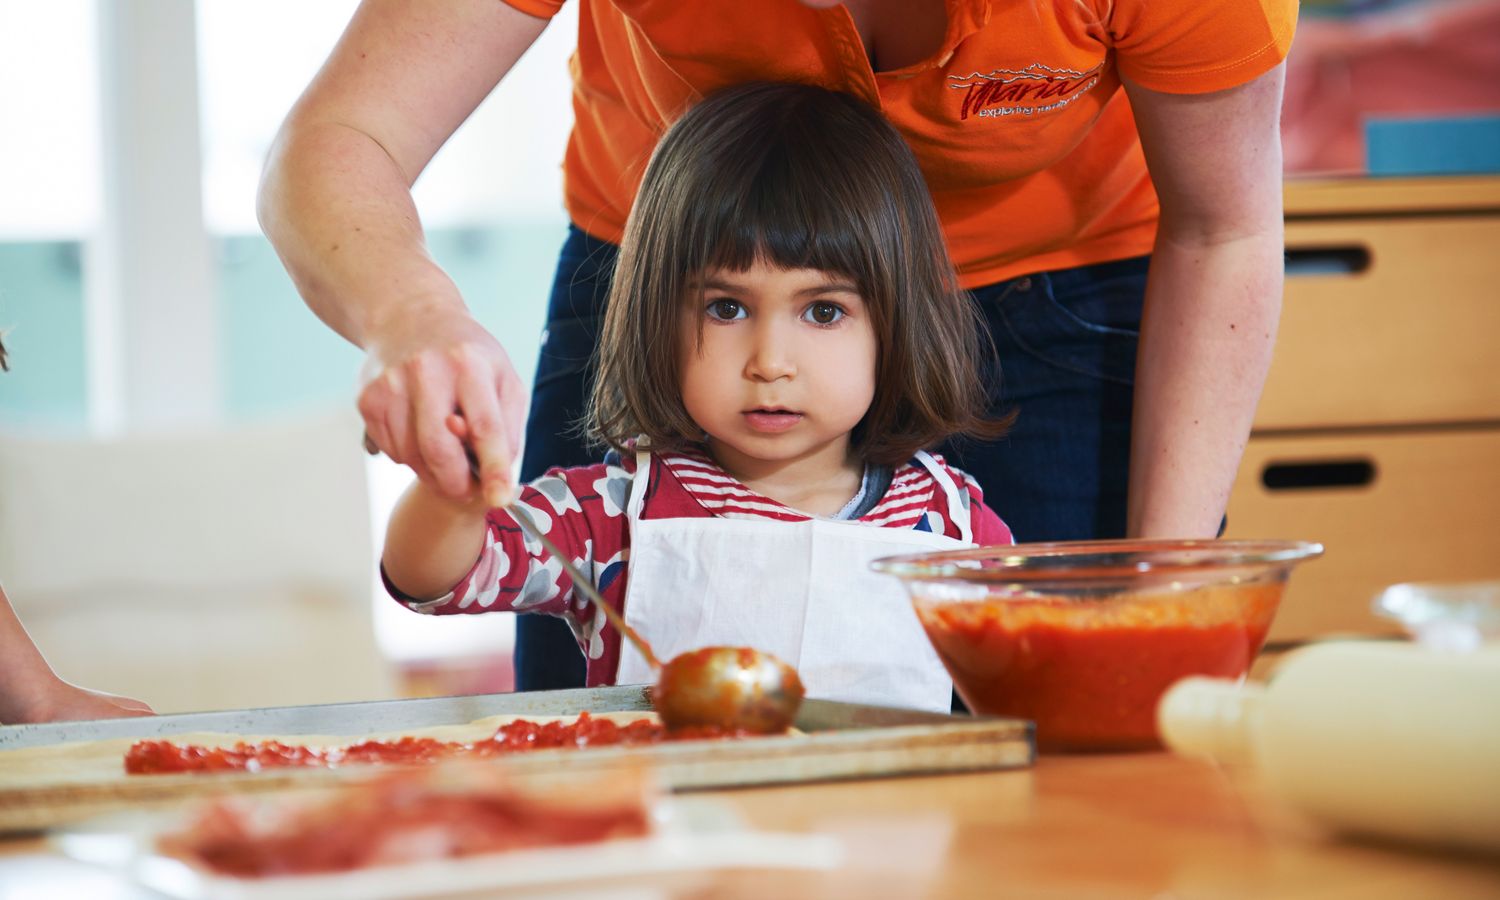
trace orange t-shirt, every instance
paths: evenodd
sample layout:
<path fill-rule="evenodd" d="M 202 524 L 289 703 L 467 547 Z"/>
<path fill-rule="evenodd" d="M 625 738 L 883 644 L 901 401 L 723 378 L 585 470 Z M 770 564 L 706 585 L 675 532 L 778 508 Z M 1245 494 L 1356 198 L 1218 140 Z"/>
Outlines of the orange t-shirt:
<path fill-rule="evenodd" d="M 1159 209 L 1120 79 L 1121 72 L 1148 89 L 1177 93 L 1209 92 L 1244 84 L 1284 59 L 1295 27 L 1297 0 L 948 0 L 946 33 L 940 51 L 922 63 L 874 73 L 850 15 L 842 5 L 818 11 L 793 0 L 580 0 L 579 41 L 572 62 L 575 121 L 564 164 L 567 208 L 574 223 L 589 234 L 618 243 L 651 151 L 669 124 L 704 93 L 751 80 L 797 81 L 849 92 L 878 107 L 908 141 L 925 175 L 964 287 L 975 287 L 1022 274 L 1120 259 L 1151 252 Z M 564 0 L 505 0 L 522 12 L 543 18 L 555 14 Z"/>

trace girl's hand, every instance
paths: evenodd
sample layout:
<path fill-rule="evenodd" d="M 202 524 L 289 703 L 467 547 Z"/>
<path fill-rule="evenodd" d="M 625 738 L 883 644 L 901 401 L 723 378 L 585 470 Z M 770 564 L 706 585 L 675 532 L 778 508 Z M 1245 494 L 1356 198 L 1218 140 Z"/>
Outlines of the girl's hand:
<path fill-rule="evenodd" d="M 14 724 L 150 716 L 156 713 L 144 702 L 130 698 L 87 689 L 59 680 L 42 692 L 22 715 Z"/>
<path fill-rule="evenodd" d="M 472 498 L 474 483 L 465 447 L 471 448 L 477 460 L 482 494 L 490 506 L 502 506 L 512 493 L 511 470 L 523 436 L 526 399 L 524 389 L 503 347 L 464 310 L 441 306 L 424 308 L 387 325 L 382 336 L 370 342 L 358 404 L 368 434 L 389 457 L 412 468 L 425 486 L 449 500 L 462 501 Z M 448 421 L 457 413 L 465 424 L 463 434 L 456 434 Z"/>

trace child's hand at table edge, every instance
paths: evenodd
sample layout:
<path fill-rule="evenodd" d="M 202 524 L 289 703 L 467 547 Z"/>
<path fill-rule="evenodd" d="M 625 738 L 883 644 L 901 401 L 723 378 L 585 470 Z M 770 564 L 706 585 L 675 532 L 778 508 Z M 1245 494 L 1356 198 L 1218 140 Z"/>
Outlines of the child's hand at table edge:
<path fill-rule="evenodd" d="M 55 678 L 52 684 L 42 688 L 29 704 L 22 708 L 18 719 L 3 724 L 25 724 L 58 721 L 67 721 L 150 716 L 155 714 L 149 705 L 136 699 L 88 689 Z"/>

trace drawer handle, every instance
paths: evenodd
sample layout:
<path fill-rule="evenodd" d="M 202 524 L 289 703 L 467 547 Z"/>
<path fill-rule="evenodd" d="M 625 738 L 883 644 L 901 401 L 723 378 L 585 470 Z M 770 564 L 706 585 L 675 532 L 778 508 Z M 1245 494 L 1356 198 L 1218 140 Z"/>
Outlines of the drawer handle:
<path fill-rule="evenodd" d="M 1349 459 L 1307 462 L 1275 462 L 1267 464 L 1261 474 L 1262 484 L 1267 490 L 1278 491 L 1341 488 L 1361 488 L 1370 486 L 1375 479 L 1376 471 L 1374 464 L 1368 459 Z"/>
<path fill-rule="evenodd" d="M 1285 251 L 1285 274 L 1290 277 L 1343 276 L 1366 273 L 1371 266 L 1372 256 L 1368 246 L 1329 246 L 1325 247 L 1287 247 Z"/>

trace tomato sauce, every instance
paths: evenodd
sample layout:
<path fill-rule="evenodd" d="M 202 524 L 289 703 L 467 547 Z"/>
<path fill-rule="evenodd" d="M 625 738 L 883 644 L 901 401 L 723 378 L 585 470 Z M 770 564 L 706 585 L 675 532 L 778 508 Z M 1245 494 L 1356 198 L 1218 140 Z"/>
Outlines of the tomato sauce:
<path fill-rule="evenodd" d="M 1245 674 L 1264 640 L 1282 590 L 1280 583 L 1206 588 L 1176 596 L 1140 596 L 1112 610 L 1089 609 L 1088 601 L 1035 599 L 916 605 L 923 625 L 967 705 L 976 712 L 1034 720 L 1039 750 L 1142 749 L 1160 747 L 1154 715 L 1161 695 L 1178 679 L 1191 675 L 1238 677 Z"/>
<path fill-rule="evenodd" d="M 655 744 L 665 741 L 743 737 L 746 733 L 712 727 L 698 727 L 669 731 L 659 722 L 645 718 L 621 724 L 609 719 L 596 718 L 585 712 L 572 722 L 537 722 L 521 719 L 502 725 L 492 737 L 471 743 L 442 741 L 431 738 L 407 737 L 392 741 L 367 741 L 342 747 L 313 748 L 274 741 L 251 743 L 241 742 L 227 748 L 180 744 L 162 740 L 137 741 L 125 755 L 125 769 L 128 774 L 154 774 L 226 771 L 258 771 L 266 769 L 308 767 L 336 767 L 348 764 L 420 764 L 455 758 L 484 758 L 543 749 Z"/>
<path fill-rule="evenodd" d="M 556 847 L 643 836 L 652 830 L 645 797 L 611 792 L 610 785 L 590 791 L 585 798 L 553 802 L 548 794 L 528 793 L 472 770 L 456 783 L 429 783 L 408 769 L 330 793 L 256 800 L 239 797 L 224 799 L 201 809 L 185 827 L 163 836 L 157 846 L 162 852 L 229 877 L 248 878 L 302 875 L 424 862 L 539 847 Z"/>

